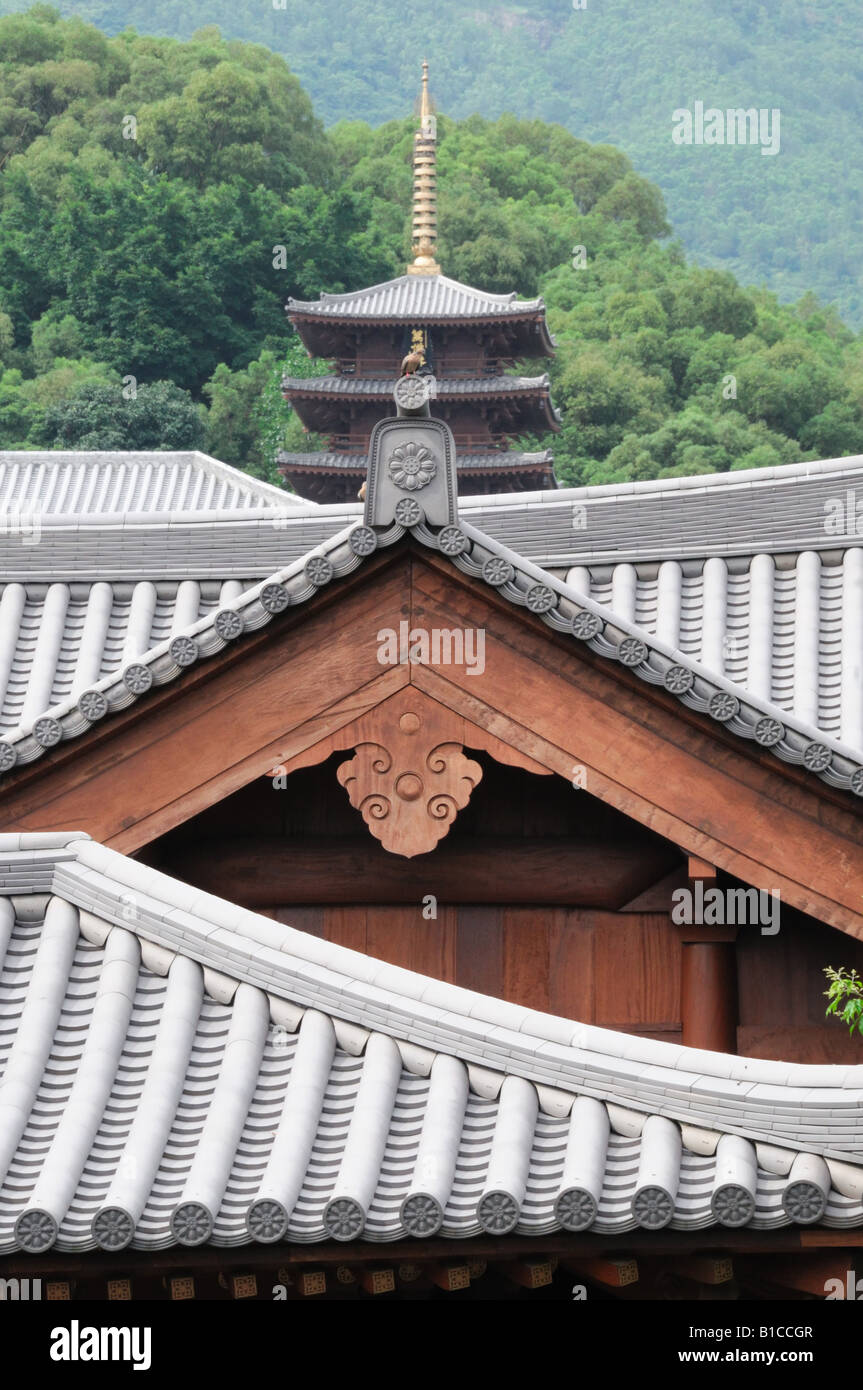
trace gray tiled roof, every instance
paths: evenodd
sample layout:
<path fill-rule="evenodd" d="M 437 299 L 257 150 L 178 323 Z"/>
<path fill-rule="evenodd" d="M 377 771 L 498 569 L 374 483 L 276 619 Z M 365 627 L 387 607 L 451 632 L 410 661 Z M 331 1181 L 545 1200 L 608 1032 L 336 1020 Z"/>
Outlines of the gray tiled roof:
<path fill-rule="evenodd" d="M 536 562 L 548 566 L 699 559 L 714 555 L 746 556 L 828 549 L 863 539 L 863 504 L 859 521 L 855 506 L 863 478 L 863 455 L 839 459 L 720 474 L 598 486 L 483 499 L 475 515 L 476 523 Z"/>
<path fill-rule="evenodd" d="M 620 662 L 648 684 L 661 685 L 684 704 L 789 763 L 799 765 L 830 784 L 863 796 L 863 707 L 859 644 L 843 643 L 847 658 L 842 678 L 842 738 L 814 724 L 809 708 L 814 670 L 807 673 L 808 686 L 801 685 L 804 710 L 784 710 L 760 689 L 738 686 L 712 666 L 594 599 L 507 548 L 468 523 L 436 533 L 425 526 L 421 510 L 411 533 L 424 545 L 445 552 L 459 569 L 486 582 L 515 605 L 524 606 L 552 628 L 586 644 L 605 659 Z M 261 627 L 286 607 L 305 603 L 321 587 L 352 572 L 375 549 L 395 543 L 406 531 L 395 523 L 385 531 L 351 526 L 231 601 L 225 608 L 173 629 L 158 645 L 81 691 L 75 687 L 57 704 L 38 715 L 35 696 L 27 703 L 28 720 L 0 741 L 0 772 L 34 760 L 62 740 L 78 737 L 97 721 L 177 677 L 186 666 L 219 653 L 228 644 Z M 51 619 L 41 625 L 39 641 L 51 654 L 55 668 L 65 635 L 62 591 L 57 593 Z M 710 580 L 703 622 L 712 647 L 725 631 L 726 604 L 716 596 Z M 863 565 L 863 549 L 849 551 L 847 604 L 852 615 L 863 615 L 863 584 L 856 581 Z M 48 691 L 48 664 L 35 656 L 32 671 L 42 697 Z M 9 652 L 16 640 L 15 615 L 20 598 L 11 601 Z M 766 644 L 762 649 L 768 671 Z"/>
<path fill-rule="evenodd" d="M 552 466 L 553 454 L 551 450 L 532 453 L 512 450 L 500 450 L 487 453 L 460 453 L 457 460 L 458 472 L 483 471 L 487 472 L 529 470 Z M 340 453 L 324 451 L 299 453 L 282 452 L 277 457 L 277 462 L 299 468 L 355 472 L 358 476 L 365 474 L 368 466 L 368 455 L 363 453 Z"/>
<path fill-rule="evenodd" d="M 863 1066 L 804 1066 L 708 1053 L 575 1023 L 418 975 L 238 908 L 76 835 L 0 835 L 0 1252 L 138 1248 L 334 1238 L 384 1241 L 410 1235 L 543 1234 L 562 1229 L 621 1233 L 637 1228 L 813 1224 L 844 1228 L 863 1226 Z"/>
<path fill-rule="evenodd" d="M 549 391 L 551 378 L 546 374 L 530 377 L 502 374 L 470 378 L 440 377 L 437 382 L 436 397 L 441 399 L 508 394 L 534 394 L 539 391 Z M 296 394 L 350 396 L 362 396 L 392 401 L 393 383 L 391 378 L 370 378 L 346 375 L 334 375 L 306 378 L 283 377 L 282 388 Z"/>
<path fill-rule="evenodd" d="M 142 452 L 0 451 L 0 513 L 84 514 L 141 512 L 156 513 L 179 513 L 292 505 L 293 496 L 198 451 Z"/>
<path fill-rule="evenodd" d="M 404 276 L 358 291 L 336 294 L 324 293 L 315 301 L 287 300 L 288 314 L 299 314 L 331 319 L 358 318 L 403 319 L 418 321 L 434 319 L 474 317 L 479 318 L 516 317 L 543 311 L 543 299 L 517 300 L 515 293 L 491 294 L 468 286 L 442 275 L 428 276 Z"/>

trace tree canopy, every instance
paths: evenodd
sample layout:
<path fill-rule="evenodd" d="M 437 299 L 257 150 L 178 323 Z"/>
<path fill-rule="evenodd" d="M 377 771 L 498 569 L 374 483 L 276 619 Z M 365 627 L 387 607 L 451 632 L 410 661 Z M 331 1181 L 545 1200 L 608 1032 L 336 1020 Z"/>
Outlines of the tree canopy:
<path fill-rule="evenodd" d="M 327 364 L 310 361 L 284 319 L 285 298 L 359 288 L 402 273 L 408 255 L 413 117 L 372 126 L 352 120 L 325 129 L 284 59 L 206 28 L 185 42 L 124 32 L 113 37 L 42 5 L 0 20 L 0 447 L 205 447 L 220 457 L 272 479 L 275 450 L 312 446 L 277 390 L 281 373 L 324 372 Z M 548 370 L 565 425 L 558 437 L 523 441 L 526 446 L 553 446 L 559 479 L 573 483 L 709 472 L 863 451 L 863 353 L 857 336 L 813 292 L 788 305 L 766 289 L 745 289 L 728 270 L 691 263 L 671 232 L 662 194 L 618 148 L 586 141 L 545 120 L 438 118 L 440 261 L 446 273 L 483 289 L 544 296 L 558 351 Z"/>

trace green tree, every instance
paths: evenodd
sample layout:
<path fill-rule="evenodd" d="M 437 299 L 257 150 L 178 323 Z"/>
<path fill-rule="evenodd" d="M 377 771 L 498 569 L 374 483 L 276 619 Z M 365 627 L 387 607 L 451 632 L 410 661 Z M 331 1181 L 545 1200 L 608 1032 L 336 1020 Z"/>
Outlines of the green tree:
<path fill-rule="evenodd" d="M 188 394 L 169 381 L 140 385 L 132 396 L 115 386 L 87 385 L 75 391 L 70 398 L 49 408 L 44 415 L 43 433 L 56 448 L 86 450 L 191 450 L 204 448 L 205 426 L 201 411 Z"/>

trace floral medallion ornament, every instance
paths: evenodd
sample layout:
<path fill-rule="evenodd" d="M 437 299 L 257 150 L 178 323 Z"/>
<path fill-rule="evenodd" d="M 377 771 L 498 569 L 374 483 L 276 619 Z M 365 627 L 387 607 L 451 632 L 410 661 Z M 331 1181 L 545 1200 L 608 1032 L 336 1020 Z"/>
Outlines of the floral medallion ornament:
<path fill-rule="evenodd" d="M 665 672 L 664 683 L 666 688 L 671 694 L 680 695 L 688 693 L 694 682 L 694 674 L 688 669 L 680 665 L 673 665 Z"/>
<path fill-rule="evenodd" d="M 467 536 L 461 528 L 455 525 L 449 525 L 442 528 L 438 536 L 438 546 L 442 553 L 450 556 L 454 556 L 462 553 L 469 548 L 470 543 Z"/>
<path fill-rule="evenodd" d="M 514 1198 L 507 1192 L 499 1190 L 486 1193 L 479 1202 L 477 1210 L 477 1217 L 484 1230 L 490 1234 L 500 1235 L 509 1234 L 517 1225 L 519 1214 L 519 1208 Z"/>
<path fill-rule="evenodd" d="M 575 637 L 583 641 L 590 641 L 597 637 L 602 628 L 602 621 L 599 616 L 588 611 L 584 610 L 576 613 L 572 620 L 572 630 Z"/>
<path fill-rule="evenodd" d="M 14 1234 L 19 1245 L 25 1252 L 33 1254 L 41 1253 L 50 1248 L 56 1240 L 58 1232 L 57 1223 L 48 1211 L 37 1208 L 23 1211 L 15 1223 Z"/>
<path fill-rule="evenodd" d="M 419 503 L 413 498 L 403 498 L 396 504 L 394 515 L 396 522 L 408 530 L 419 524 L 424 518 L 423 510 Z"/>
<path fill-rule="evenodd" d="M 55 746 L 62 738 L 62 727 L 59 721 L 49 716 L 38 719 L 33 730 L 35 739 L 42 747 L 47 748 Z"/>
<path fill-rule="evenodd" d="M 247 1218 L 247 1227 L 252 1238 L 261 1243 L 273 1243 L 283 1238 L 288 1225 L 288 1215 L 283 1205 L 274 1199 L 260 1199 L 250 1207 Z"/>
<path fill-rule="evenodd" d="M 715 720 L 725 723 L 736 717 L 740 708 L 739 702 L 736 697 L 725 691 L 717 691 L 711 697 L 708 704 L 708 711 Z"/>
<path fill-rule="evenodd" d="M 495 587 L 500 587 L 513 580 L 515 574 L 514 567 L 502 557 L 492 556 L 484 562 L 482 569 L 482 577 L 489 584 Z"/>
<path fill-rule="evenodd" d="M 443 1212 L 439 1202 L 433 1195 L 419 1191 L 407 1197 L 402 1204 L 400 1212 L 402 1223 L 409 1235 L 419 1238 L 429 1237 L 437 1233 L 443 1223 Z"/>
<path fill-rule="evenodd" d="M 417 441 L 410 440 L 398 445 L 390 455 L 387 465 L 389 477 L 400 489 L 411 492 L 422 489 L 430 483 L 437 473 L 437 464 L 433 454 L 426 446 Z"/>
<path fill-rule="evenodd" d="M 825 1195 L 815 1183 L 805 1180 L 798 1180 L 789 1184 L 783 1193 L 782 1204 L 787 1214 L 795 1223 L 807 1225 L 819 1221 L 823 1215 L 826 1205 Z"/>
<path fill-rule="evenodd" d="M 419 409 L 427 403 L 432 393 L 432 377 L 426 376 L 413 373 L 398 379 L 393 390 L 393 395 L 397 405 L 406 410 L 412 410 Z"/>
<path fill-rule="evenodd" d="M 377 545 L 377 538 L 373 528 L 361 525 L 354 528 L 350 533 L 348 539 L 351 550 L 358 556 L 364 557 L 373 553 Z"/>
<path fill-rule="evenodd" d="M 215 617 L 214 626 L 218 636 L 225 641 L 233 641 L 243 633 L 243 621 L 240 615 L 234 610 L 226 609 L 218 612 Z"/>
<path fill-rule="evenodd" d="M 324 556 L 312 556 L 305 565 L 305 576 L 316 587 L 322 587 L 327 584 L 333 579 L 334 571 L 331 562 Z"/>
<path fill-rule="evenodd" d="M 130 1243 L 134 1234 L 134 1225 L 131 1215 L 122 1207 L 105 1207 L 98 1211 L 92 1222 L 92 1234 L 100 1248 L 107 1250 L 118 1250 L 126 1248 Z"/>
<path fill-rule="evenodd" d="M 358 1238 L 365 1226 L 365 1214 L 359 1203 L 350 1197 L 333 1198 L 326 1207 L 323 1220 L 325 1230 L 331 1238 L 342 1241 L 349 1241 Z"/>
<path fill-rule="evenodd" d="M 592 1194 L 583 1188 L 573 1187 L 564 1190 L 558 1196 L 554 1205 L 554 1214 L 560 1225 L 567 1231 L 578 1232 L 588 1229 L 593 1223 L 597 1214 L 597 1203 Z"/>
<path fill-rule="evenodd" d="M 17 756 L 15 748 L 10 744 L 4 740 L 0 740 L 0 772 L 5 772 L 10 770 L 15 764 Z"/>
<path fill-rule="evenodd" d="M 104 694 L 96 690 L 89 690 L 82 693 L 78 702 L 78 708 L 85 719 L 92 723 L 96 722 L 105 716 L 108 711 L 108 703 Z"/>
<path fill-rule="evenodd" d="M 194 639 L 186 635 L 181 635 L 172 640 L 169 647 L 170 656 L 180 668 L 192 665 L 198 657 L 198 647 Z"/>
<path fill-rule="evenodd" d="M 290 598 L 288 589 L 279 582 L 273 582 L 264 586 L 260 595 L 261 604 L 268 613 L 273 614 L 279 613 L 289 606 Z"/>
<path fill-rule="evenodd" d="M 755 729 L 755 737 L 760 746 L 773 747 L 785 737 L 785 730 L 782 724 L 774 718 L 769 716 L 765 716 L 759 719 Z"/>
<path fill-rule="evenodd" d="M 140 695 L 149 690 L 153 683 L 152 673 L 148 667 L 137 663 L 127 667 L 123 674 L 124 683 L 133 695 Z"/>
<path fill-rule="evenodd" d="M 853 793 L 858 796 L 863 796 L 863 767 L 857 767 L 850 777 L 850 788 Z M 5 770 L 2 755 L 2 746 L 0 746 L 0 770 Z"/>
<path fill-rule="evenodd" d="M 193 1201 L 180 1204 L 174 1211 L 170 1219 L 171 1231 L 180 1244 L 192 1247 L 200 1245 L 209 1239 L 213 1228 L 213 1220 L 211 1214 L 203 1204 Z"/>
<path fill-rule="evenodd" d="M 812 741 L 805 749 L 803 755 L 803 761 L 806 768 L 811 771 L 818 772 L 823 772 L 829 767 L 832 755 L 830 749 L 822 743 Z"/>
<path fill-rule="evenodd" d="M 646 644 L 639 639 L 628 635 L 621 642 L 618 648 L 618 660 L 627 667 L 633 667 L 641 664 L 647 659 L 648 651 Z"/>
<path fill-rule="evenodd" d="M 555 606 L 556 596 L 553 590 L 545 584 L 539 583 L 533 585 L 528 589 L 525 602 L 529 611 L 538 614 L 548 612 Z"/>
<path fill-rule="evenodd" d="M 642 1188 L 635 1194 L 632 1205 L 632 1214 L 640 1226 L 646 1229 L 654 1230 L 663 1229 L 673 1218 L 674 1205 L 669 1193 L 659 1186 L 649 1185 Z"/>
<path fill-rule="evenodd" d="M 755 1215 L 756 1205 L 753 1195 L 742 1185 L 730 1183 L 721 1186 L 715 1191 L 711 1200 L 711 1211 L 721 1225 L 732 1228 L 737 1228 L 748 1224 Z"/>

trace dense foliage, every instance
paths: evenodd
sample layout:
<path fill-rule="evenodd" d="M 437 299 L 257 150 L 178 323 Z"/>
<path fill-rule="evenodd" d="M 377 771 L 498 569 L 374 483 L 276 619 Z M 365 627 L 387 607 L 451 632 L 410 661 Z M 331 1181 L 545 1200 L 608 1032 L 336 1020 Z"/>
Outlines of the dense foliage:
<path fill-rule="evenodd" d="M 359 287 L 401 273 L 407 253 L 412 118 L 378 127 L 344 121 L 326 132 L 282 58 L 205 29 L 187 43 L 123 33 L 112 38 L 42 5 L 0 22 L 0 447 L 201 447 L 266 477 L 278 446 L 311 447 L 277 391 L 280 371 L 320 372 L 286 328 L 284 298 Z M 691 265 L 669 235 L 662 195 L 612 146 L 590 144 L 545 121 L 439 119 L 440 258 L 448 274 L 490 290 L 544 293 L 559 349 L 550 369 L 565 428 L 553 442 L 560 479 L 575 483 L 705 472 L 863 451 L 863 354 L 853 333 L 811 294 L 788 306 L 764 290 L 744 290 L 729 272 Z"/>
<path fill-rule="evenodd" d="M 403 15 L 384 0 L 210 0 L 205 7 L 172 0 L 62 0 L 62 7 L 115 34 L 126 26 L 186 38 L 202 23 L 217 23 L 228 35 L 265 44 L 288 59 L 326 123 L 361 118 L 374 125 L 403 115 L 416 86 L 419 60 L 428 55 L 440 110 L 460 120 L 476 112 L 493 119 L 507 111 L 561 124 L 585 140 L 609 142 L 630 155 L 636 168 L 661 186 L 677 236 L 700 263 L 733 270 L 745 283 L 765 283 L 787 301 L 809 290 L 836 304 L 849 322 L 863 326 L 863 297 L 858 248 L 863 192 L 858 173 L 863 157 L 863 49 L 859 0 L 730 0 L 658 5 L 641 0 L 489 0 L 481 6 L 441 0 Z M 708 107 L 780 108 L 782 152 L 770 159 L 754 148 L 680 147 L 671 141 L 672 112 L 700 100 Z M 0 0 L 0 8 L 20 9 L 27 0 Z"/>

